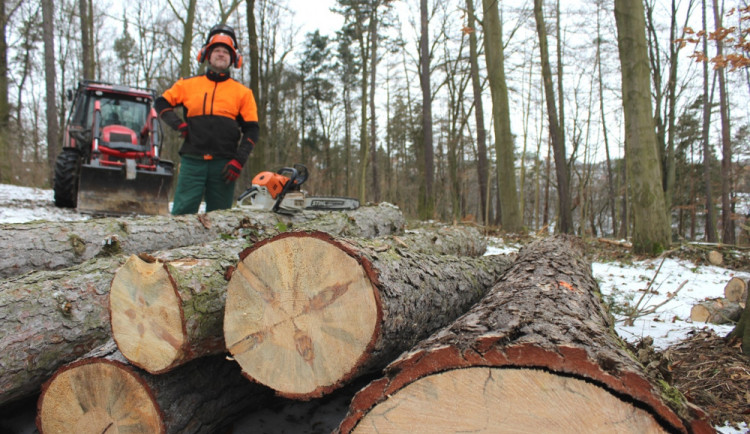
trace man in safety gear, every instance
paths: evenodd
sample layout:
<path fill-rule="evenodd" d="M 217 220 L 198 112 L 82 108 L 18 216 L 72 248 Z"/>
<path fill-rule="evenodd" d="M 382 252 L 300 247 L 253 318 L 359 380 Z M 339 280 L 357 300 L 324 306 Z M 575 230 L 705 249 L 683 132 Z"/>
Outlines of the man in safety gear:
<path fill-rule="evenodd" d="M 155 101 L 155 107 L 161 119 L 181 135 L 184 141 L 180 149 L 181 161 L 172 210 L 173 215 L 197 213 L 201 202 L 205 196 L 206 211 L 232 208 L 235 183 L 258 138 L 259 128 L 256 102 L 250 89 L 230 77 L 229 71 L 230 65 L 239 68 L 242 63 L 234 31 L 229 25 L 217 25 L 211 29 L 197 59 L 199 63 L 208 62 L 205 74 L 179 80 Z M 184 121 L 176 114 L 174 108 L 183 106 Z"/>

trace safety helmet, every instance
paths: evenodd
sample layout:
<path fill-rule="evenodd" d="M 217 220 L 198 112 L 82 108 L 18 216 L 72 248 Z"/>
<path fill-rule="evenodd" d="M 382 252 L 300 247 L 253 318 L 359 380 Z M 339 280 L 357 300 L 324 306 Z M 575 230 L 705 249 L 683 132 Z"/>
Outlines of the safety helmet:
<path fill-rule="evenodd" d="M 212 27 L 209 32 L 204 45 L 199 51 L 197 58 L 198 63 L 202 63 L 206 61 L 212 49 L 217 45 L 225 45 L 229 50 L 232 61 L 232 65 L 236 68 L 240 68 L 242 65 L 242 57 L 239 50 L 234 30 L 232 27 L 224 24 L 220 24 Z"/>

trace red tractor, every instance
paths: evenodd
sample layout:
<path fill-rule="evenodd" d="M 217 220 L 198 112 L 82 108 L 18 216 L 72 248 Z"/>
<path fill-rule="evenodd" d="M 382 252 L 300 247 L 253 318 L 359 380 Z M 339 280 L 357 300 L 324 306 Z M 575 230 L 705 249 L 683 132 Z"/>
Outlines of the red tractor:
<path fill-rule="evenodd" d="M 99 215 L 128 215 L 137 214 L 164 215 L 169 213 L 169 198 L 173 177 L 173 162 L 159 159 L 158 151 L 161 143 L 160 124 L 153 106 L 155 92 L 150 89 L 116 85 L 93 81 L 80 81 L 76 91 L 69 90 L 67 95 L 72 104 L 66 123 L 62 150 L 56 161 L 54 181 L 54 197 L 56 206 L 74 208 L 81 212 Z"/>

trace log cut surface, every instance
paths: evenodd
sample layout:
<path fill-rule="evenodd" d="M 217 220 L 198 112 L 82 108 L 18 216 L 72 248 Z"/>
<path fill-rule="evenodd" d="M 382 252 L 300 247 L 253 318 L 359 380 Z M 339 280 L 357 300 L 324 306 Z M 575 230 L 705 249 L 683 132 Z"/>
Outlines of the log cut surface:
<path fill-rule="evenodd" d="M 272 397 L 270 390 L 256 384 L 250 384 L 242 376 L 236 363 L 227 361 L 224 356 L 214 356 L 201 358 L 162 375 L 152 375 L 129 364 L 118 350 L 114 342 L 110 341 L 77 361 L 61 368 L 43 385 L 37 404 L 36 424 L 41 434 L 54 433 L 96 434 L 107 433 L 175 433 L 210 434 L 225 432 L 226 428 L 249 411 L 256 410 Z"/>
<path fill-rule="evenodd" d="M 356 433 L 413 432 L 415 427 L 429 427 L 428 432 L 498 432 L 498 427 L 515 427 L 524 432 L 548 432 L 576 434 L 582 432 L 656 433 L 664 431 L 647 412 L 621 400 L 603 388 L 579 379 L 555 375 L 542 370 L 526 369 L 504 369 L 485 367 L 473 367 L 429 375 L 405 387 L 392 397 L 368 413 L 355 429 Z"/>
<path fill-rule="evenodd" d="M 379 370 L 400 354 L 434 331 L 448 324 L 467 310 L 496 282 L 512 260 L 504 256 L 472 258 L 405 253 L 394 247 L 376 251 L 366 246 L 366 241 L 336 238 L 322 232 L 290 232 L 257 244 L 244 252 L 227 288 L 224 330 L 227 348 L 243 369 L 246 376 L 274 389 L 279 395 L 296 399 L 309 399 L 329 394 L 358 376 Z"/>
<path fill-rule="evenodd" d="M 244 259 L 238 266 L 229 284 L 224 329 L 228 349 L 254 379 L 264 384 L 269 384 L 290 394 L 303 394 L 311 392 L 320 386 L 333 384 L 347 374 L 366 350 L 376 332 L 380 314 L 375 291 L 371 282 L 357 260 L 329 242 L 313 237 L 285 237 L 276 242 L 266 244 Z"/>
<path fill-rule="evenodd" d="M 178 356 L 186 341 L 186 333 L 183 327 L 183 314 L 176 289 L 163 263 L 145 261 L 136 256 L 131 256 L 117 272 L 112 282 L 110 294 L 110 311 L 113 336 L 122 354 L 129 360 L 136 360 L 138 366 L 154 373 L 159 372 L 170 366 Z"/>
<path fill-rule="evenodd" d="M 99 361 L 74 365 L 58 373 L 46 389 L 40 401 L 37 419 L 40 433 L 60 433 L 64 432 L 87 433 L 128 432 L 157 433 L 164 432 L 162 418 L 153 396 L 134 372 L 125 365 L 103 359 Z"/>
<path fill-rule="evenodd" d="M 381 379 L 374 381 L 354 397 L 348 414 L 339 427 L 340 432 L 368 432 L 364 423 L 371 415 L 390 415 L 387 410 L 402 392 L 406 394 L 404 411 L 417 413 L 427 408 L 456 406 L 459 410 L 420 426 L 422 432 L 439 432 L 464 420 L 463 413 L 473 413 L 481 428 L 487 419 L 498 422 L 490 429 L 495 432 L 526 431 L 528 419 L 497 418 L 498 408 L 519 408 L 557 420 L 580 420 L 570 428 L 588 430 L 590 418 L 593 427 L 613 425 L 604 431 L 635 432 L 714 432 L 701 411 L 679 400 L 675 402 L 665 399 L 666 394 L 633 358 L 613 331 L 611 319 L 604 308 L 588 262 L 583 256 L 582 243 L 575 237 L 559 236 L 534 242 L 521 250 L 517 259 L 503 277 L 481 301 L 453 323 L 424 340 L 390 364 Z M 454 392 L 453 387 L 462 388 L 463 371 L 475 371 L 481 387 L 472 386 L 470 391 Z M 448 389 L 423 394 L 424 400 L 408 394 L 409 387 L 438 388 L 435 384 Z M 623 402 L 610 411 L 602 407 L 614 406 L 617 401 Z M 465 400 L 453 398 L 461 395 L 471 397 Z M 438 395 L 447 401 L 438 405 Z"/>

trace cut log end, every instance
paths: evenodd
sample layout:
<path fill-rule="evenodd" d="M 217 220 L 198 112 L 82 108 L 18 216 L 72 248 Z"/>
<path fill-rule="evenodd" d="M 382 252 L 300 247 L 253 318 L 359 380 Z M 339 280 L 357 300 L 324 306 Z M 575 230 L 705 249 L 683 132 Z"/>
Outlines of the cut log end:
<path fill-rule="evenodd" d="M 37 426 L 41 434 L 64 432 L 89 433 L 144 432 L 158 433 L 164 431 L 161 415 L 152 395 L 144 384 L 126 367 L 118 363 L 99 359 L 61 369 L 44 387 L 38 403 Z"/>
<path fill-rule="evenodd" d="M 603 388 L 586 381 L 533 369 L 503 369 L 487 367 L 475 367 L 466 369 L 457 369 L 427 376 L 407 385 L 369 410 L 363 409 L 366 413 L 351 432 L 357 433 L 396 432 L 411 432 L 416 427 L 425 432 L 545 432 L 578 433 L 583 425 L 590 432 L 651 433 L 666 432 L 648 412 L 618 398 Z"/>
<path fill-rule="evenodd" d="M 737 277 L 732 277 L 725 286 L 724 291 L 725 298 L 730 301 L 735 302 L 741 303 L 745 303 L 747 296 L 747 282 L 741 278 Z"/>
<path fill-rule="evenodd" d="M 228 285 L 224 324 L 224 331 L 227 348 L 242 368 L 245 375 L 273 389 L 283 396 L 305 399 L 320 396 L 330 389 L 339 386 L 355 368 L 374 340 L 381 315 L 375 290 L 363 266 L 339 245 L 320 237 L 290 234 L 253 250 L 239 263 Z"/>
<path fill-rule="evenodd" d="M 113 337 L 120 351 L 131 363 L 152 373 L 159 373 L 168 368 L 180 357 L 187 338 L 183 325 L 181 303 L 173 282 L 163 265 L 157 262 L 149 263 L 133 254 L 116 273 L 111 285 L 110 298 L 110 311 Z"/>

